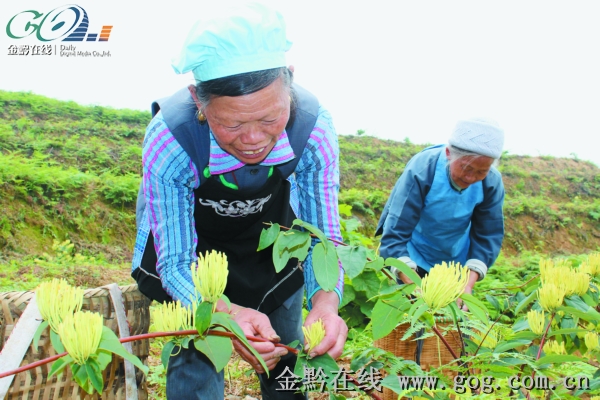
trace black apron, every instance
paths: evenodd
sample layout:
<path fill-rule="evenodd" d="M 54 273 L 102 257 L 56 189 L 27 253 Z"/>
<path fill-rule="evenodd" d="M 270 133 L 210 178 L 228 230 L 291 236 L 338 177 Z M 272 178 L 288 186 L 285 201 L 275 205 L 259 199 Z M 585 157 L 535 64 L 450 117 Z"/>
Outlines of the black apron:
<path fill-rule="evenodd" d="M 289 203 L 290 185 L 288 181 L 282 178 L 278 168 L 274 168 L 273 173 L 261 188 L 251 191 L 242 191 L 226 187 L 220 182 L 218 177 L 213 176 L 194 191 L 194 216 L 198 238 L 197 253 L 213 250 L 224 252 L 227 256 L 229 272 L 225 293 L 232 303 L 255 309 L 267 314 L 274 310 L 299 289 L 304 283 L 302 272 L 299 267 L 297 259 L 291 259 L 282 271 L 276 274 L 272 259 L 272 246 L 257 252 L 261 231 L 267 227 L 263 222 L 275 222 L 289 227 L 295 217 Z M 171 300 L 158 280 L 141 271 L 141 269 L 156 275 L 156 255 L 151 233 L 145 249 L 140 268 L 136 269 L 139 290 L 152 299 L 163 302 Z"/>

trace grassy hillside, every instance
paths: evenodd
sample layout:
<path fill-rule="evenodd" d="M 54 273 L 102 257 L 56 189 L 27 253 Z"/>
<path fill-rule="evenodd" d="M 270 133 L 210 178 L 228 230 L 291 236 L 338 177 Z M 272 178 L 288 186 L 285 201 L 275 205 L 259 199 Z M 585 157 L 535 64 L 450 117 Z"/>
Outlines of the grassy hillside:
<path fill-rule="evenodd" d="M 53 242 L 68 239 L 74 244 L 74 251 L 88 257 L 98 257 L 114 263 L 128 262 L 135 237 L 134 205 L 140 179 L 141 142 L 150 114 L 146 112 L 82 106 L 72 102 L 63 102 L 28 93 L 0 92 L 0 207 L 4 212 L 0 214 L 0 263 L 36 257 L 52 251 Z M 500 164 L 507 190 L 505 209 L 507 233 L 504 246 L 505 253 L 513 255 L 525 250 L 542 251 L 548 254 L 579 254 L 599 249 L 600 242 L 600 170 L 592 164 L 574 159 L 514 156 L 506 154 Z M 341 136 L 340 140 L 341 156 L 341 187 L 340 202 L 352 206 L 352 215 L 345 224 L 352 227 L 359 220 L 361 234 L 370 236 L 391 189 L 407 161 L 424 146 L 363 136 Z"/>

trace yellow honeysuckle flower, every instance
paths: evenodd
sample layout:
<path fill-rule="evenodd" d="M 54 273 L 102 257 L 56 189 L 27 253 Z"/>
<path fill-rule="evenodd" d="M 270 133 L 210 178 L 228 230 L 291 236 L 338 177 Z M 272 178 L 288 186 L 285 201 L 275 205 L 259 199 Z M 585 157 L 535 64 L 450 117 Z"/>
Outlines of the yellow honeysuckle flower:
<path fill-rule="evenodd" d="M 590 286 L 590 277 L 587 273 L 579 272 L 575 272 L 570 280 L 573 284 L 569 286 L 571 286 L 573 293 L 581 296 L 585 294 L 589 290 Z"/>
<path fill-rule="evenodd" d="M 196 289 L 200 294 L 202 301 L 211 302 L 216 308 L 216 304 L 223 294 L 227 283 L 228 271 L 227 255 L 213 250 L 210 253 L 206 251 L 206 257 L 200 253 L 196 265 L 192 264 L 191 269 L 193 281 Z"/>
<path fill-rule="evenodd" d="M 588 255 L 588 262 L 590 266 L 590 270 L 591 270 L 593 276 L 600 276 L 600 253 L 596 252 Z"/>
<path fill-rule="evenodd" d="M 593 332 L 589 332 L 585 334 L 584 339 L 588 351 L 596 350 L 600 345 L 599 343 L 599 339 L 597 334 Z"/>
<path fill-rule="evenodd" d="M 580 264 L 579 269 L 580 271 L 588 274 L 593 277 L 597 277 L 600 276 L 600 253 L 593 253 L 588 255 L 587 259 Z"/>
<path fill-rule="evenodd" d="M 194 312 L 177 301 L 178 302 L 166 302 L 152 309 L 152 318 L 154 329 L 158 332 L 169 332 L 183 330 L 194 329 L 194 324 L 193 320 Z"/>
<path fill-rule="evenodd" d="M 545 311 L 551 312 L 557 308 L 562 305 L 566 292 L 564 287 L 548 283 L 544 285 L 538 289 L 538 297 L 540 305 Z"/>
<path fill-rule="evenodd" d="M 527 313 L 527 318 L 529 326 L 532 332 L 540 336 L 543 332 L 545 327 L 545 313 L 533 310 L 532 310 Z"/>
<path fill-rule="evenodd" d="M 557 341 L 553 340 L 549 340 L 544 344 L 543 349 L 544 353 L 546 353 L 546 355 L 554 354 L 563 355 L 567 353 L 565 347 L 564 342 L 558 343 Z"/>
<path fill-rule="evenodd" d="M 458 263 L 451 262 L 449 265 L 444 262 L 441 264 L 436 264 L 422 280 L 421 285 L 421 296 L 430 309 L 434 312 L 446 306 L 454 301 L 463 293 L 469 278 L 469 268 L 463 267 Z"/>
<path fill-rule="evenodd" d="M 554 262 L 550 259 L 548 259 L 540 258 L 539 262 L 540 278 L 542 281 L 545 280 L 549 270 L 554 268 Z"/>
<path fill-rule="evenodd" d="M 321 319 L 319 319 L 308 327 L 303 326 L 302 328 L 308 348 L 307 353 L 309 353 L 314 348 L 319 345 L 325 336 L 325 328 L 323 323 Z"/>
<path fill-rule="evenodd" d="M 80 288 L 72 287 L 65 280 L 56 278 L 51 281 L 41 283 L 36 290 L 36 302 L 42 318 L 49 323 L 51 329 L 57 332 L 57 327 L 67 315 L 71 315 L 81 309 L 83 300 L 84 291 Z"/>
<path fill-rule="evenodd" d="M 66 350 L 77 364 L 83 365 L 89 357 L 97 351 L 101 339 L 103 327 L 103 317 L 99 313 L 84 311 L 79 311 L 75 313 L 66 315 L 63 320 L 58 326 L 57 332 Z"/>

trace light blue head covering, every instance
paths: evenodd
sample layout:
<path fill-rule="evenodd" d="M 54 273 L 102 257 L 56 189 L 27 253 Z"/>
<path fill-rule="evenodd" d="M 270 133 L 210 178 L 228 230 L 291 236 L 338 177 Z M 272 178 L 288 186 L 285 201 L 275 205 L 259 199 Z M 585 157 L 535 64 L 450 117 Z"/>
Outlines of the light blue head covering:
<path fill-rule="evenodd" d="M 285 23 L 280 13 L 259 3 L 249 3 L 218 17 L 199 21 L 194 25 L 186 40 L 180 55 L 173 61 L 172 65 L 176 72 L 180 74 L 192 71 L 196 81 L 204 81 L 249 72 L 282 67 L 286 66 L 285 57 L 285 52 L 290 48 L 292 43 L 286 39 Z"/>

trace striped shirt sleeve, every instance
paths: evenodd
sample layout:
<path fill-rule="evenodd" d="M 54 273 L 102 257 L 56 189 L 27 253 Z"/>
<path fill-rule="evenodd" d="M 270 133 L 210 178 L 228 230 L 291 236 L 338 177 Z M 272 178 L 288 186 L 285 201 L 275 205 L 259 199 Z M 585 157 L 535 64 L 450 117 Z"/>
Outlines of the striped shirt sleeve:
<path fill-rule="evenodd" d="M 317 121 L 295 171 L 299 204 L 299 213 L 301 219 L 317 227 L 324 232 L 327 237 L 341 241 L 338 207 L 339 177 L 339 149 L 337 135 L 329 113 L 320 105 Z M 312 297 L 320 288 L 316 281 L 312 264 L 312 246 L 304 263 L 304 272 L 308 305 L 310 310 Z M 340 264 L 338 281 L 335 290 L 340 298 L 340 303 L 343 293 L 343 283 L 344 273 Z"/>
<path fill-rule="evenodd" d="M 148 125 L 142 153 L 143 172 L 143 187 L 146 203 L 146 212 L 150 228 L 154 234 L 155 248 L 158 260 L 157 271 L 161 277 L 163 287 L 172 298 L 188 305 L 195 292 L 191 277 L 190 266 L 195 258 L 194 253 L 197 246 L 197 236 L 195 230 L 193 214 L 193 190 L 199 186 L 199 178 L 197 169 L 187 154 L 172 135 L 160 113 Z"/>

